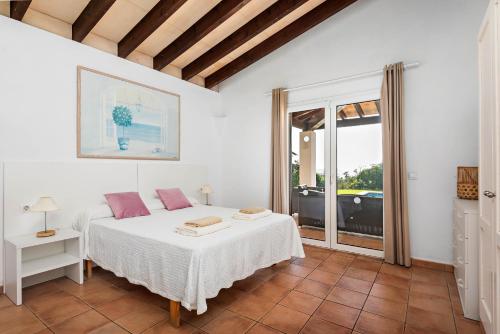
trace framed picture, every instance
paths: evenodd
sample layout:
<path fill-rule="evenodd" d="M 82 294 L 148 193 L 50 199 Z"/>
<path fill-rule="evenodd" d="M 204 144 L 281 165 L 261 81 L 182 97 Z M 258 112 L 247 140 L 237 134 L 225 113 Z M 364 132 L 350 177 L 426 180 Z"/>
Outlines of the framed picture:
<path fill-rule="evenodd" d="M 78 71 L 77 152 L 78 158 L 179 160 L 180 156 L 180 96 L 172 93 L 79 66 Z"/>

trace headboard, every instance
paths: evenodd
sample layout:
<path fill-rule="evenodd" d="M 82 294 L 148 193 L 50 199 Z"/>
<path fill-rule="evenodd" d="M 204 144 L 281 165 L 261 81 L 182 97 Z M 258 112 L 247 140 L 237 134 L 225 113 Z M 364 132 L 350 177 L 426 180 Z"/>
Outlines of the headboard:
<path fill-rule="evenodd" d="M 43 214 L 37 213 L 25 212 L 23 206 L 32 204 L 41 196 L 53 196 L 59 207 L 58 211 L 48 213 L 47 218 L 48 223 L 52 228 L 71 227 L 79 213 L 88 207 L 106 203 L 103 194 L 111 192 L 139 191 L 145 201 L 155 196 L 154 188 L 179 187 L 188 195 L 200 198 L 199 188 L 202 184 L 207 183 L 207 170 L 206 166 L 176 164 L 159 162 L 113 161 L 114 162 L 78 160 L 63 162 L 33 162 L 29 161 L 4 163 L 4 237 L 15 235 L 31 233 L 40 230 L 43 225 Z"/>
<path fill-rule="evenodd" d="M 177 187 L 181 188 L 186 195 L 197 198 L 199 201 L 201 195 L 200 191 L 201 185 L 207 183 L 208 178 L 206 166 L 194 165 L 164 164 L 156 162 L 138 162 L 138 190 L 145 201 L 151 198 L 157 198 L 155 190 L 159 188 L 166 188 Z"/>

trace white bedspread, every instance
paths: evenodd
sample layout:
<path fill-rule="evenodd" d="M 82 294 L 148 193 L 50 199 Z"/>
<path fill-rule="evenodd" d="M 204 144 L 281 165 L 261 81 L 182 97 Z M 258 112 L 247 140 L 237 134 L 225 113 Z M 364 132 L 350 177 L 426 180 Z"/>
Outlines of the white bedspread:
<path fill-rule="evenodd" d="M 221 288 L 229 288 L 234 281 L 246 278 L 256 271 L 292 257 L 305 257 L 298 229 L 291 216 L 275 214 L 253 221 L 244 222 L 235 220 L 230 217 L 238 210 L 204 205 L 172 211 L 162 210 L 153 210 L 151 216 L 131 218 L 119 220 L 112 218 L 94 218 L 91 214 L 84 215 L 77 225 L 78 229 L 84 232 L 87 255 L 98 265 L 128 279 L 131 283 L 143 285 L 153 292 L 180 303 L 189 310 L 196 309 L 198 314 L 204 313 L 207 309 L 206 299 L 216 297 Z M 211 234 L 195 238 L 181 235 L 175 232 L 175 227 L 188 220 L 206 216 L 218 216 L 233 223 L 231 227 Z"/>

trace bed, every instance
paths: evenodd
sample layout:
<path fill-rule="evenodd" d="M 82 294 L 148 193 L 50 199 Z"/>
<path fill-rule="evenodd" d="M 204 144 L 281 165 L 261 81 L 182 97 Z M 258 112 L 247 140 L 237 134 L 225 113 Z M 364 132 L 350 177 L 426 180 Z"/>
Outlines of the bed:
<path fill-rule="evenodd" d="M 173 211 L 162 209 L 151 210 L 151 216 L 138 217 L 116 220 L 108 210 L 87 211 L 81 215 L 75 227 L 84 233 L 85 252 L 88 258 L 101 267 L 127 279 L 132 283 L 142 285 L 151 291 L 170 300 L 171 322 L 176 326 L 180 325 L 179 305 L 189 310 L 196 310 L 199 315 L 207 310 L 206 299 L 216 297 L 221 289 L 231 287 L 234 282 L 252 275 L 256 270 L 267 267 L 292 257 L 305 257 L 299 233 L 293 219 L 288 215 L 275 214 L 253 221 L 239 221 L 231 218 L 236 209 L 202 205 L 197 205 L 192 207 Z M 201 218 L 205 216 L 219 216 L 231 222 L 231 227 L 202 237 L 183 236 L 175 232 L 175 228 L 189 219 Z"/>

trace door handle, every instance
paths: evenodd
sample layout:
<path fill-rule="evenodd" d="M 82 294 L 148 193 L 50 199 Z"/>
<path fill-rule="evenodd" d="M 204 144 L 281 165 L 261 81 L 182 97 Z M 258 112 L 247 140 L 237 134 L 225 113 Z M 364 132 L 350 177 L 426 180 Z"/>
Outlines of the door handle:
<path fill-rule="evenodd" d="M 493 198 L 496 197 L 496 194 L 490 191 L 487 191 L 487 190 L 483 192 L 483 195 L 489 198 Z"/>

